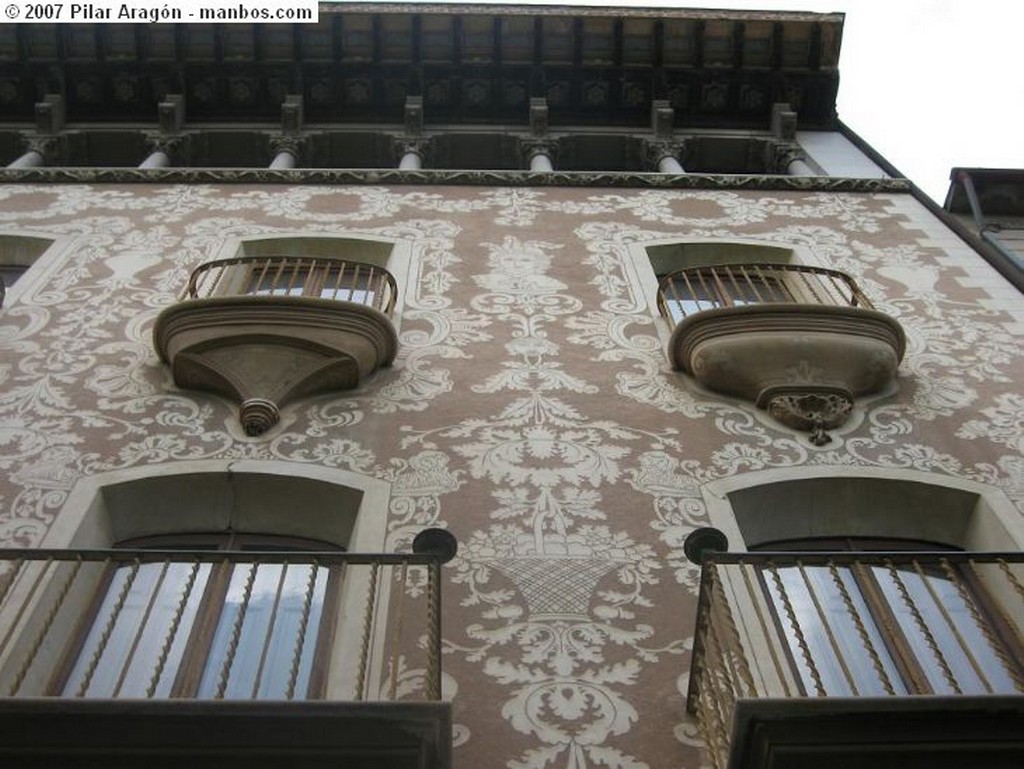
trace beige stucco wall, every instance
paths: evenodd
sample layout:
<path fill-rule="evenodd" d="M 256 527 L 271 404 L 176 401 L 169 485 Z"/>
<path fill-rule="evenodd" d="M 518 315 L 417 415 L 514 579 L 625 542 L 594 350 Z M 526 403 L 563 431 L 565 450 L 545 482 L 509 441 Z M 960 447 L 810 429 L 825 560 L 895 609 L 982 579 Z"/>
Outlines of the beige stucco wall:
<path fill-rule="evenodd" d="M 445 688 L 455 698 L 459 768 L 569 766 L 700 766 L 695 727 L 683 714 L 698 572 L 682 555 L 682 540 L 692 528 L 722 517 L 726 490 L 743 486 L 745 477 L 874 473 L 990 490 L 1003 501 L 999 519 L 1013 532 L 1024 509 L 1024 358 L 1018 353 L 1024 329 L 1020 296 L 907 195 L 646 190 L 224 186 L 5 186 L 0 232 L 52 236 L 57 243 L 9 296 L 0 320 L 0 543 L 41 544 L 59 515 L 72 516 L 75 485 L 95 476 L 178 462 L 281 462 L 329 482 L 333 470 L 377 488 L 358 514 L 382 520 L 380 547 L 402 550 L 423 526 L 447 526 L 461 541 L 460 557 L 445 569 Z M 286 408 L 280 425 L 256 440 L 242 434 L 234 405 L 215 397 L 176 390 L 152 347 L 150 331 L 157 312 L 176 299 L 192 267 L 260 234 L 387 238 L 403 245 L 399 359 L 358 391 L 302 401 Z M 896 387 L 864 404 L 824 448 L 773 422 L 750 404 L 705 393 L 670 368 L 665 352 L 668 329 L 657 316 L 644 244 L 715 239 L 789 246 L 803 259 L 851 273 L 880 310 L 899 318 L 909 342 Z"/>

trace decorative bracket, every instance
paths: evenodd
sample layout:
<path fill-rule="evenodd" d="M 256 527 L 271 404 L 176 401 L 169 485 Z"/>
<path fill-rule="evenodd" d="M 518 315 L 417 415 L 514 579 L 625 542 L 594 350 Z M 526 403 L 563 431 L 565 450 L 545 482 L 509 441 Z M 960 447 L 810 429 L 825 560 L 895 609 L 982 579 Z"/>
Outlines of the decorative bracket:
<path fill-rule="evenodd" d="M 557 158 L 557 153 L 558 147 L 556 142 L 544 140 L 521 140 L 520 147 L 524 159 L 528 167 L 533 156 L 540 154 L 545 154 L 553 163 Z"/>
<path fill-rule="evenodd" d="M 652 168 L 657 169 L 661 160 L 668 157 L 672 157 L 682 165 L 685 156 L 686 146 L 683 141 L 675 141 L 660 139 L 655 140 L 646 140 L 644 144 L 644 149 L 648 165 Z"/>
<path fill-rule="evenodd" d="M 810 441 L 817 446 L 824 446 L 833 440 L 826 430 L 836 429 L 846 422 L 854 406 L 853 394 L 845 388 L 830 386 L 795 385 L 791 386 L 777 386 L 766 388 L 758 397 L 756 405 L 764 409 L 777 421 L 792 428 L 811 432 Z"/>

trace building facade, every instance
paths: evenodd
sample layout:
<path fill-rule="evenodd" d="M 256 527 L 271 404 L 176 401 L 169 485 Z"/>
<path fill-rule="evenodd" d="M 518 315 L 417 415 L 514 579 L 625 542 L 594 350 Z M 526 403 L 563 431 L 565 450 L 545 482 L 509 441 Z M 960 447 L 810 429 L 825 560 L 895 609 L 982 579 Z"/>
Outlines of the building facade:
<path fill-rule="evenodd" d="M 0 682 L 8 730 L 0 750 L 21 766 L 96 766 L 268 765 L 300 756 L 310 765 L 592 768 L 854 765 L 887 760 L 1019 766 L 1023 569 L 1014 555 L 1024 543 L 1024 310 L 1018 290 L 902 178 L 835 118 L 842 15 L 669 10 L 323 5 L 318 25 L 22 25 L 0 28 L 0 258 L 7 287 L 0 316 L 0 544 Z M 459 553 L 441 566 L 445 542 L 438 528 L 455 535 Z"/>

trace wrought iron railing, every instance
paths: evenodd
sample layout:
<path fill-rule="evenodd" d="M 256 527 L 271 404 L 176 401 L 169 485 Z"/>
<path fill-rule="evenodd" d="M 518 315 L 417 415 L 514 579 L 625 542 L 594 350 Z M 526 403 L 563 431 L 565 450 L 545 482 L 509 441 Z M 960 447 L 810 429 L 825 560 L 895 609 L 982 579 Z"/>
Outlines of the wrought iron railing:
<path fill-rule="evenodd" d="M 184 298 L 191 299 L 233 295 L 253 295 L 310 297 L 352 302 L 370 306 L 386 314 L 392 313 L 397 294 L 396 281 L 389 271 L 378 266 L 356 261 L 324 257 L 274 256 L 244 256 L 213 261 L 200 265 L 191 273 Z"/>
<path fill-rule="evenodd" d="M 658 303 L 660 312 L 667 318 L 677 323 L 688 316 L 711 309 L 771 303 L 825 305 L 871 308 L 871 303 L 850 277 L 839 271 L 824 268 L 798 265 L 762 264 L 728 264 L 679 270 L 664 276 L 659 283 Z"/>
<path fill-rule="evenodd" d="M 1024 554 L 919 553 L 803 553 L 713 554 L 704 562 L 687 708 L 696 718 L 716 768 L 724 769 L 728 761 L 733 720 L 738 699 L 814 697 L 818 698 L 878 696 L 1008 694 L 1024 693 L 1021 647 L 1024 628 Z"/>
<path fill-rule="evenodd" d="M 441 699 L 440 566 L 445 557 L 428 553 L 362 554 L 339 552 L 86 550 L 0 550 L 0 696 L 34 696 L 290 700 L 319 698 L 351 700 Z"/>

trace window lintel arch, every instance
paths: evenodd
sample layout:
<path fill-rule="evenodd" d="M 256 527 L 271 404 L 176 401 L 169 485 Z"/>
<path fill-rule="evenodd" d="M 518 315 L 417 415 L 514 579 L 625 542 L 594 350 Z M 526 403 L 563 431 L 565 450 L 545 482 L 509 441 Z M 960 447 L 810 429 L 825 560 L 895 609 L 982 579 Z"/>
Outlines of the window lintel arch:
<path fill-rule="evenodd" d="M 764 541 L 867 534 L 874 536 L 938 542 L 966 550 L 989 551 L 1024 549 L 1024 527 L 1015 506 L 1001 489 L 971 481 L 920 471 L 883 468 L 802 467 L 756 471 L 709 483 L 702 490 L 712 525 L 726 533 L 732 551 L 743 551 Z"/>

